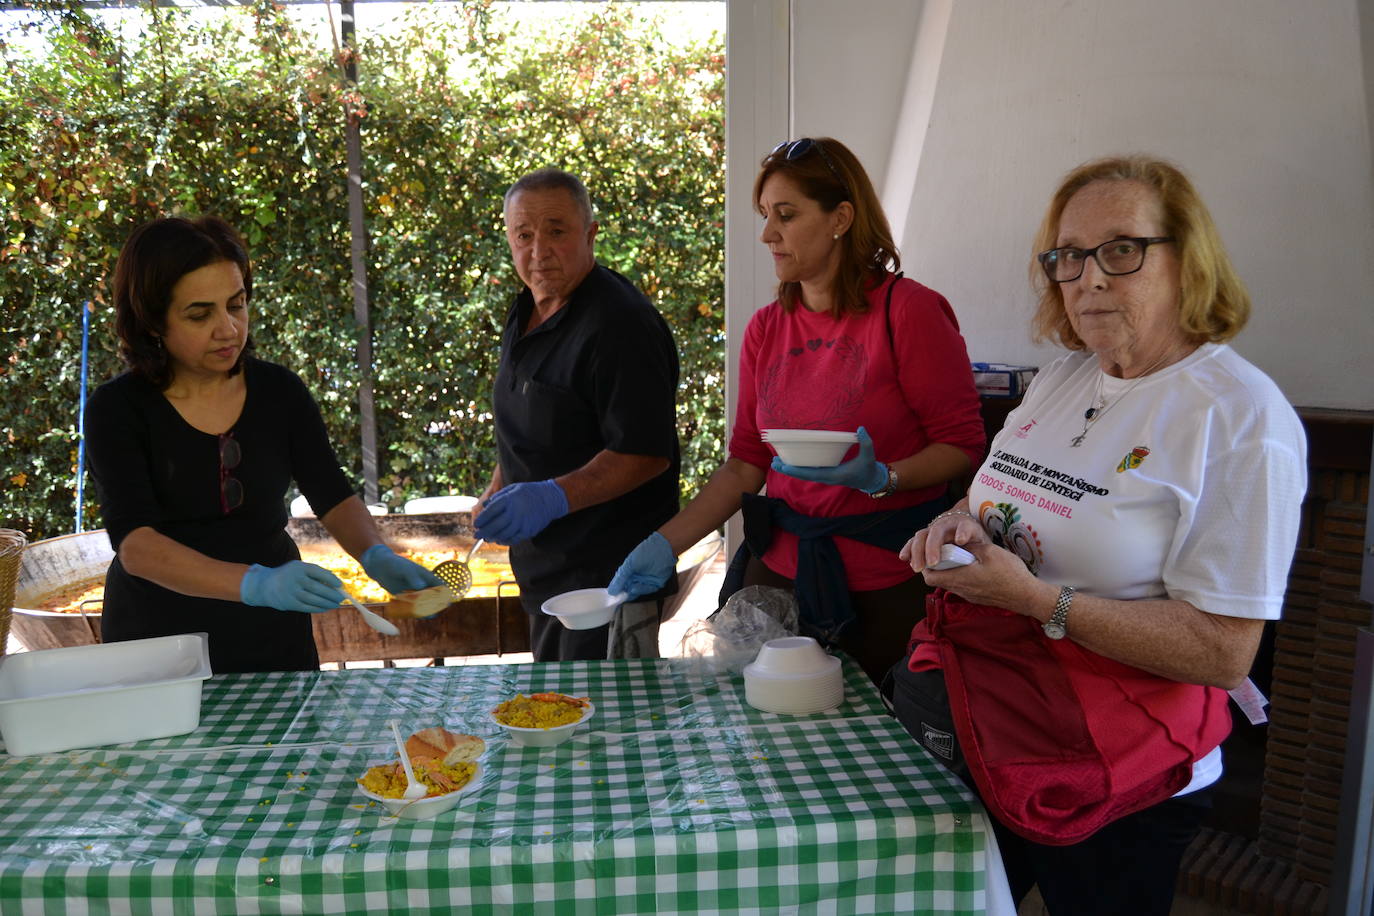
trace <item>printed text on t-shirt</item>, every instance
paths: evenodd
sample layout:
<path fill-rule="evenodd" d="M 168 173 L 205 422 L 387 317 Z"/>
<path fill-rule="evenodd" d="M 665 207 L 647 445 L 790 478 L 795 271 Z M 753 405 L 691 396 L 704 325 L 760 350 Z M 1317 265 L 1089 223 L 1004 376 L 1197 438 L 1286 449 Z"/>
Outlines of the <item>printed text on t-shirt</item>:
<path fill-rule="evenodd" d="M 1010 452 L 999 450 L 992 457 L 989 467 L 994 471 L 1075 502 L 1081 501 L 1085 493 L 1104 496 L 1110 493 L 1108 489 L 1055 469 L 1047 467 Z M 1007 495 L 1067 517 L 1071 516 L 1070 508 L 982 472 L 977 482 Z"/>

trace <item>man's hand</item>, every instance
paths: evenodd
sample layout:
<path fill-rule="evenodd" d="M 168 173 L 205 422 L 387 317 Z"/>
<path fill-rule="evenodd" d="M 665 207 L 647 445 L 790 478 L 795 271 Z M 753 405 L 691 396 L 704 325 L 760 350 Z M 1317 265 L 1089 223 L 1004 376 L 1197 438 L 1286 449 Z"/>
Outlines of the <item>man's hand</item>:
<path fill-rule="evenodd" d="M 654 532 L 638 545 L 629 555 L 616 572 L 608 588 L 610 595 L 623 594 L 631 601 L 642 595 L 653 593 L 664 585 L 675 569 L 676 558 L 668 541 L 661 533 Z"/>
<path fill-rule="evenodd" d="M 489 542 L 507 546 L 529 539 L 543 530 L 553 521 L 567 514 L 569 510 L 567 497 L 561 486 L 551 479 L 542 481 L 511 484 L 502 488 L 486 500 L 485 506 L 476 519 L 476 536 Z"/>

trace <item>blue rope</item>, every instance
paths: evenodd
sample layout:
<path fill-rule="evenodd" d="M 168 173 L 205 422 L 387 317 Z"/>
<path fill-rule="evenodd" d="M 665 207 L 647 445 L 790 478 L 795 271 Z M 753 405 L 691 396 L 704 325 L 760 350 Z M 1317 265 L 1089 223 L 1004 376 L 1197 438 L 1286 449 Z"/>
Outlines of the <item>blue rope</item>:
<path fill-rule="evenodd" d="M 88 353 L 90 318 L 91 310 L 90 301 L 82 303 L 82 339 L 80 381 L 78 408 L 78 461 L 76 475 L 76 506 L 74 531 L 79 534 L 84 530 L 83 521 L 84 486 L 84 447 L 85 407 L 88 372 Z"/>

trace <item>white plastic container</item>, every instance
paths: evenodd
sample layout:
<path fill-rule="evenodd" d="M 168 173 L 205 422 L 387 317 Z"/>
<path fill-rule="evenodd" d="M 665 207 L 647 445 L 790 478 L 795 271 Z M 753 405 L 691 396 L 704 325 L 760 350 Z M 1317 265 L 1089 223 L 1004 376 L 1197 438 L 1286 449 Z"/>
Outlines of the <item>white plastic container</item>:
<path fill-rule="evenodd" d="M 423 497 L 411 499 L 404 503 L 403 512 L 408 515 L 438 513 L 469 512 L 473 510 L 478 500 L 476 496 L 459 496 Z"/>
<path fill-rule="evenodd" d="M 33 651 L 0 658 L 0 735 L 10 756 L 27 756 L 183 734 L 199 726 L 202 683 L 212 675 L 208 655 L 208 634 L 196 633 L 94 645 Z"/>

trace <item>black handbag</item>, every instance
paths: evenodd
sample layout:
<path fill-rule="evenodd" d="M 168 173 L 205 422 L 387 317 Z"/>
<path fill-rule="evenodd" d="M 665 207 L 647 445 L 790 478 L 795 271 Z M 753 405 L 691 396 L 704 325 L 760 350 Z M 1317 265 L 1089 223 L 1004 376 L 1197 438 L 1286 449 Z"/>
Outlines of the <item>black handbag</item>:
<path fill-rule="evenodd" d="M 943 671 L 937 668 L 913 673 L 908 667 L 909 655 L 897 663 L 887 672 L 880 687 L 880 693 L 889 711 L 927 752 L 969 786 L 974 785 L 956 733 Z"/>

